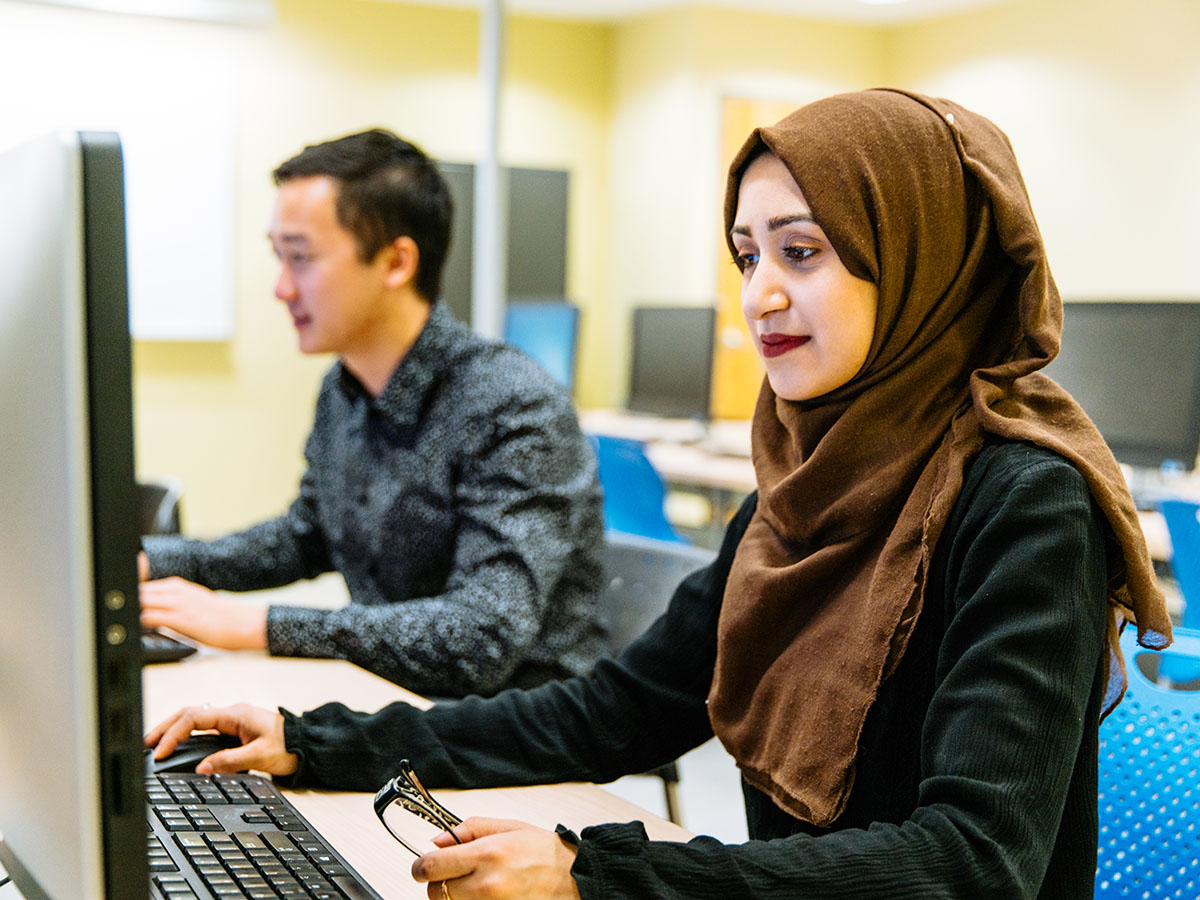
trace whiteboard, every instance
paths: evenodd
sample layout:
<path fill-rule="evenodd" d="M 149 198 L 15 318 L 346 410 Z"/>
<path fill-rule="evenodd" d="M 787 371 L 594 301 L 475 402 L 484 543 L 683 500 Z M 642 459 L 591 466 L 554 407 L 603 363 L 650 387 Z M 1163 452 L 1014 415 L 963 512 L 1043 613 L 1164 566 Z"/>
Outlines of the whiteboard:
<path fill-rule="evenodd" d="M 95 21 L 96 28 L 43 32 L 32 18 L 14 22 L 13 9 L 0 7 L 0 83 L 7 85 L 0 95 L 0 149 L 57 129 L 116 131 L 121 137 L 125 158 L 131 332 L 137 340 L 222 341 L 232 337 L 234 328 L 235 106 L 236 67 L 229 54 L 199 43 L 169 46 L 130 29 L 112 29 L 107 18 Z"/>

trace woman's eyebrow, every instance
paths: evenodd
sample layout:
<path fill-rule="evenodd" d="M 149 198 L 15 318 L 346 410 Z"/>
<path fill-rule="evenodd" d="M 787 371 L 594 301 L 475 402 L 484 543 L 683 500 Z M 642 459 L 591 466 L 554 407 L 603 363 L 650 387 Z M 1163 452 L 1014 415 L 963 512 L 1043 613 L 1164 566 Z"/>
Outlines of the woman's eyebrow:
<path fill-rule="evenodd" d="M 815 224 L 815 220 L 810 213 L 796 213 L 772 217 L 767 221 L 768 231 L 775 231 L 793 224 L 801 223 L 810 224 Z M 743 225 L 736 225 L 730 231 L 730 235 L 741 235 L 749 237 L 751 233 L 749 226 Z"/>
<path fill-rule="evenodd" d="M 815 220 L 811 214 L 806 212 L 793 214 L 783 215 L 770 218 L 767 223 L 769 231 L 775 231 L 793 224 L 802 223 L 815 224 Z"/>

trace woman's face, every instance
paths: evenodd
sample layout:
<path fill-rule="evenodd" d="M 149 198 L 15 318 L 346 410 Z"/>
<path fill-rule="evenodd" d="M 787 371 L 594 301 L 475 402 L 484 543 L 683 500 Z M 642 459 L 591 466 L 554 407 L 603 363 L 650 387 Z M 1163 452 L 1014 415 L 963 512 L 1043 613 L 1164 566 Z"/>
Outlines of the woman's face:
<path fill-rule="evenodd" d="M 783 399 L 800 401 L 816 398 L 850 381 L 861 369 L 871 347 L 879 292 L 874 284 L 849 274 L 821 228 L 815 222 L 802 192 L 782 162 L 773 154 L 763 153 L 748 166 L 740 183 L 732 240 L 742 278 L 741 299 L 744 316 L 764 363 L 772 390 Z"/>

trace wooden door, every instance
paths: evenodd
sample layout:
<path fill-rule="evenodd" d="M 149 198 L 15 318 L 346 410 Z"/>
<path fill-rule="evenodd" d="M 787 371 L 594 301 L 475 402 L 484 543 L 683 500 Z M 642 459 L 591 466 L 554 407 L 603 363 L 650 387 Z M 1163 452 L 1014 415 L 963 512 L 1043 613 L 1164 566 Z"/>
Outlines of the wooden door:
<path fill-rule="evenodd" d="M 717 330 L 714 354 L 712 411 L 716 419 L 749 419 L 752 415 L 764 372 L 760 358 L 751 340 L 740 306 L 741 274 L 732 263 L 724 237 L 719 237 L 717 287 L 718 293 Z M 754 127 L 775 123 L 799 106 L 798 102 L 741 98 L 727 98 L 722 101 L 721 156 L 723 173 Z"/>

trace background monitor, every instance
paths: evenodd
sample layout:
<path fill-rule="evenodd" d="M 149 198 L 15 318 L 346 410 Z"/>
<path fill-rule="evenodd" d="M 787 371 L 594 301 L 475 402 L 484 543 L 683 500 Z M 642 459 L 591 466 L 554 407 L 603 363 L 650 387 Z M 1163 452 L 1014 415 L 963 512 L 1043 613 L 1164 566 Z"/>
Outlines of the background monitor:
<path fill-rule="evenodd" d="M 710 414 L 711 391 L 716 315 L 715 307 L 635 307 L 632 314 L 631 364 L 627 410 L 671 418 L 691 418 L 707 420 Z"/>
<path fill-rule="evenodd" d="M 1065 303 L 1062 347 L 1058 356 L 1044 371 L 1073 395 L 1095 423 L 1118 460 L 1132 466 L 1158 469 L 1165 465 L 1192 470 L 1200 444 L 1200 302 L 1073 302 Z"/>
<path fill-rule="evenodd" d="M 525 352 L 540 364 L 548 373 L 569 390 L 574 388 L 579 324 L 579 309 L 573 304 L 563 301 L 510 301 L 505 308 L 504 340 Z"/>
<path fill-rule="evenodd" d="M 43 138 L 0 154 L 0 380 L 5 386 L 0 398 L 0 831 L 0 861 L 28 900 L 46 897 L 145 897 L 148 893 L 140 686 L 140 634 L 137 589 L 138 512 L 133 463 L 130 342 L 127 304 L 123 167 L 116 135 L 67 133 Z"/>
<path fill-rule="evenodd" d="M 563 297 L 566 293 L 566 252 L 568 228 L 569 175 L 565 170 L 505 168 L 502 173 L 506 181 L 506 231 L 505 296 L 517 298 Z M 439 169 L 446 179 L 454 204 L 449 252 L 443 269 L 441 299 L 458 320 L 473 326 L 472 297 L 474 226 L 474 165 L 458 163 L 438 163 Z"/>

